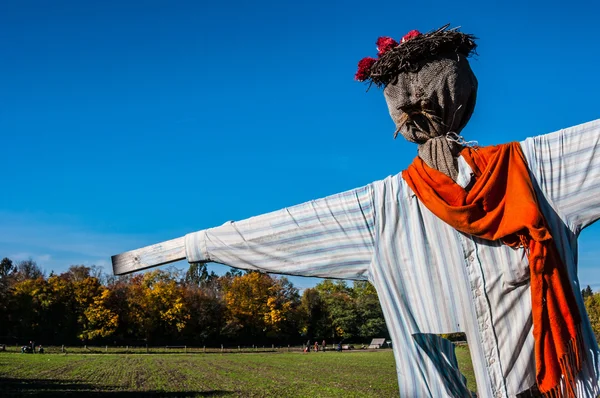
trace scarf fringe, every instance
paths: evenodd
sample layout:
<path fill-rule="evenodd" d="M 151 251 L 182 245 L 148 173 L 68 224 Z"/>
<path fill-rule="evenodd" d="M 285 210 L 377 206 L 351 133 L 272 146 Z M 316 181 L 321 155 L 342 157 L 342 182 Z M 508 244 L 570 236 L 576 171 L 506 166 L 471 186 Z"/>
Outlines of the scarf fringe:
<path fill-rule="evenodd" d="M 567 352 L 559 359 L 559 362 L 563 379 L 557 385 L 546 391 L 542 391 L 542 389 L 538 387 L 541 393 L 544 398 L 576 398 L 576 377 L 579 373 L 581 371 L 584 360 L 583 355 L 585 353 L 582 336 L 581 325 L 576 325 L 576 334 L 573 338 L 569 340 Z"/>

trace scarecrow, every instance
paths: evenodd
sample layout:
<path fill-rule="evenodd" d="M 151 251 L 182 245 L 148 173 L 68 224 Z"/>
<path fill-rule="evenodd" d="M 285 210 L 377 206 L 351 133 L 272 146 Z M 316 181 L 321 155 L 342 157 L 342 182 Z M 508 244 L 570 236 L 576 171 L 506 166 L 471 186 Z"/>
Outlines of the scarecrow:
<path fill-rule="evenodd" d="M 397 133 L 418 145 L 418 156 L 404 172 L 360 188 L 252 218 L 192 233 L 175 240 L 112 257 L 115 273 L 125 273 L 184 258 L 191 262 L 215 262 L 237 267 L 285 274 L 371 281 L 378 293 L 392 340 L 401 397 L 463 397 L 472 396 L 459 369 L 452 343 L 438 336 L 443 333 L 464 332 L 467 337 L 480 397 L 595 397 L 598 393 L 599 351 L 584 308 L 576 273 L 578 234 L 600 216 L 600 120 L 519 142 L 489 147 L 476 147 L 459 136 L 475 108 L 477 81 L 466 59 L 476 51 L 475 37 L 446 26 L 425 35 L 413 30 L 399 41 L 385 37 L 378 40 L 378 57 L 361 59 L 356 79 L 382 88 Z"/>

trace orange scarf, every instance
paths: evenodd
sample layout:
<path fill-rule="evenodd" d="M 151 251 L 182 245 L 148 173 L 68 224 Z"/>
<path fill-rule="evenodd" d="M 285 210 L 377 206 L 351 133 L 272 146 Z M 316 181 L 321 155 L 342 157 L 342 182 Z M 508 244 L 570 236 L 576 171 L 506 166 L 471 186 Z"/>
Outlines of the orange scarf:
<path fill-rule="evenodd" d="M 478 148 L 465 148 L 461 153 L 472 169 L 476 179 L 474 184 L 468 192 L 443 173 L 429 167 L 419 158 L 415 159 L 408 169 L 403 172 L 403 178 L 423 204 L 439 218 L 461 232 L 489 240 L 501 240 L 505 244 L 514 248 L 523 247 L 527 250 L 530 267 L 533 326 L 535 344 L 536 378 L 539 390 L 547 397 L 561 397 L 561 376 L 564 377 L 566 397 L 575 397 L 575 377 L 581 370 L 583 349 L 580 326 L 581 320 L 566 268 L 562 260 L 539 207 L 524 156 L 517 142 L 503 145 Z"/>

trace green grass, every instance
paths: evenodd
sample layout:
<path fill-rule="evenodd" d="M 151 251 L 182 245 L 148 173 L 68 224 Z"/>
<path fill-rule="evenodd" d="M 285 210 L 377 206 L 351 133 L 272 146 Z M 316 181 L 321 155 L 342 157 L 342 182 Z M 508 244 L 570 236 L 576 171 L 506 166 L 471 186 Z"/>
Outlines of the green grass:
<path fill-rule="evenodd" d="M 298 353 L 189 354 L 66 354 L 22 354 L 6 353 L 0 354 L 0 396 L 13 396 L 66 397 L 102 395 L 107 396 L 140 397 L 144 396 L 167 397 L 239 396 L 244 397 L 391 397 L 399 395 L 393 355 L 390 349 L 373 352 L 358 351 L 339 353 L 332 352 L 304 354 Z M 467 347 L 456 347 L 461 369 L 468 380 L 470 389 L 476 389 Z"/>

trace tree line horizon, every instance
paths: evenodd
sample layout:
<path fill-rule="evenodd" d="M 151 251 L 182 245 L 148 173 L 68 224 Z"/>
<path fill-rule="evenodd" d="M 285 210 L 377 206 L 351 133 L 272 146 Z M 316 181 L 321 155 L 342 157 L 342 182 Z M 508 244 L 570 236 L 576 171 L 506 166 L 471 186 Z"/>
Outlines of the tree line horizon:
<path fill-rule="evenodd" d="M 302 293 L 286 278 L 256 271 L 244 271 L 232 268 L 222 276 L 207 271 L 206 264 L 191 264 L 187 270 L 172 268 L 122 276 L 107 275 L 98 266 L 71 265 L 66 272 L 46 275 L 34 260 L 25 260 L 15 263 L 5 256 L 0 262 L 0 344 L 26 344 L 29 340 L 46 345 L 106 344 L 117 345 L 195 345 L 199 346 L 242 345 L 299 345 L 311 340 L 331 344 L 340 342 L 367 343 L 373 338 L 390 338 L 376 291 L 368 281 L 354 281 L 351 287 L 346 281 L 325 279 L 313 288 L 304 289 Z M 600 342 L 600 292 L 594 293 L 589 285 L 581 291 L 596 339 Z M 452 340 L 464 339 L 464 333 L 441 335 Z"/>
<path fill-rule="evenodd" d="M 187 270 L 172 268 L 122 276 L 107 275 L 97 266 L 72 265 L 63 273 L 46 275 L 33 259 L 15 262 L 5 257 L 0 264 L 0 344 L 26 344 L 30 341 L 45 345 L 192 345 L 200 346 L 239 345 L 300 345 L 308 341 L 331 344 L 340 342 L 367 343 L 373 338 L 390 338 L 376 291 L 368 281 L 354 281 L 351 286 L 345 281 L 324 280 L 312 288 L 303 289 L 302 294 L 287 278 L 254 271 L 243 271 L 233 268 L 221 276 L 207 270 L 206 264 L 191 264 Z"/>

